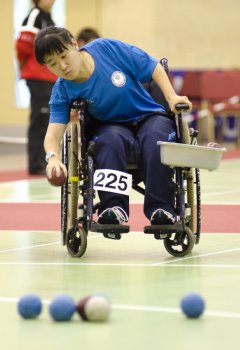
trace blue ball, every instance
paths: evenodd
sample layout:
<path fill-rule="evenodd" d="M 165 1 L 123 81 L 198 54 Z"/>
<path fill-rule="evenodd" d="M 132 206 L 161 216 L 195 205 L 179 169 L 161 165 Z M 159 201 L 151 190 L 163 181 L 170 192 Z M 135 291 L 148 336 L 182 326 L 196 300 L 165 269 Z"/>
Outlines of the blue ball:
<path fill-rule="evenodd" d="M 201 295 L 200 295 L 196 293 L 191 293 L 184 296 L 181 301 L 181 308 L 184 314 L 189 318 L 197 318 L 201 316 L 204 311 L 205 307 L 205 303 L 204 300 Z"/>
<path fill-rule="evenodd" d="M 40 298 L 36 295 L 32 294 L 28 294 L 21 297 L 18 302 L 18 311 L 21 316 L 26 319 L 30 319 L 37 318 L 40 314 L 42 310 L 42 303 Z"/>
<path fill-rule="evenodd" d="M 49 312 L 54 321 L 69 321 L 72 317 L 74 313 L 76 308 L 74 300 L 69 296 L 67 295 L 59 295 L 53 299 L 49 306 Z"/>

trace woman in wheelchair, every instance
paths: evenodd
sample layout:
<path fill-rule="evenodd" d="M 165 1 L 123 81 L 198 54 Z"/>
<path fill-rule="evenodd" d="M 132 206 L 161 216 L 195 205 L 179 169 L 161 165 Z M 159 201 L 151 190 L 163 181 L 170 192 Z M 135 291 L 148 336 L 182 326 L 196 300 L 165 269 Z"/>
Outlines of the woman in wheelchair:
<path fill-rule="evenodd" d="M 191 111 L 192 104 L 187 97 L 176 95 L 165 71 L 158 61 L 139 48 L 117 40 L 109 39 L 97 39 L 79 49 L 76 41 L 68 30 L 54 26 L 39 30 L 35 42 L 35 54 L 38 62 L 46 67 L 59 78 L 53 88 L 50 103 L 50 120 L 44 144 L 48 162 L 46 173 L 50 178 L 54 167 L 59 176 L 61 168 L 67 176 L 67 169 L 60 159 L 60 145 L 67 125 L 69 121 L 69 110 L 72 100 L 83 99 L 90 101 L 87 110 L 90 117 L 100 121 L 100 126 L 91 131 L 95 145 L 94 160 L 98 169 L 110 169 L 125 172 L 127 162 L 130 154 L 134 151 L 139 171 L 145 185 L 144 213 L 152 225 L 165 225 L 174 224 L 176 217 L 174 210 L 174 192 L 170 168 L 160 162 L 158 141 L 169 141 L 175 131 L 174 121 L 168 117 L 163 106 L 155 101 L 145 89 L 142 84 L 153 79 L 162 91 L 171 111 L 177 113 L 175 106 L 179 103 L 187 104 Z M 129 211 L 129 196 L 99 190 L 100 204 L 98 211 L 98 224 L 119 224 L 128 221 Z"/>

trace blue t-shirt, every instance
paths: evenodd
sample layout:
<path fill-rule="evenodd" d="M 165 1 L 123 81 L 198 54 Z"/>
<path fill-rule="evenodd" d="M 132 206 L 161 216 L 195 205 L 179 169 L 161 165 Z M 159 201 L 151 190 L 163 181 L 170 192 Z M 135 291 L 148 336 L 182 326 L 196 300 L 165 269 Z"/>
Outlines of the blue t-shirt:
<path fill-rule="evenodd" d="M 97 39 L 81 48 L 81 50 L 85 50 L 93 57 L 95 66 L 94 70 L 89 79 L 83 82 L 75 82 L 59 78 L 54 85 L 50 101 L 50 123 L 60 123 L 67 124 L 69 121 L 69 106 L 72 101 L 78 99 L 86 99 L 91 101 L 88 107 L 88 113 L 95 118 L 104 121 L 124 122 L 135 121 L 141 118 L 145 115 L 154 111 L 164 111 L 164 107 L 154 101 L 150 95 L 144 88 L 141 83 L 151 80 L 152 75 L 158 61 L 137 47 L 112 39 Z"/>

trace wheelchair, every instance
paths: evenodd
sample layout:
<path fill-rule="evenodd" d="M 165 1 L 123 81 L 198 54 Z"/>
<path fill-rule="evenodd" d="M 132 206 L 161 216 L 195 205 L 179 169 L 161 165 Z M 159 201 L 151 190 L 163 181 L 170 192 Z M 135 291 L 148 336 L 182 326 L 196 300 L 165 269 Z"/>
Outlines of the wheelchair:
<path fill-rule="evenodd" d="M 128 233 L 130 229 L 128 225 L 102 225 L 93 220 L 93 216 L 99 207 L 99 203 L 94 203 L 95 196 L 94 181 L 94 141 L 89 142 L 86 134 L 87 108 L 89 102 L 86 100 L 77 100 L 72 102 L 70 109 L 78 111 L 79 123 L 74 121 L 69 123 L 64 135 L 62 145 L 62 160 L 68 171 L 68 177 L 66 182 L 61 186 L 61 241 L 63 246 L 66 246 L 69 253 L 72 257 L 79 257 L 83 256 L 87 248 L 87 239 L 89 231 L 102 233 L 105 237 L 119 240 L 124 233 Z M 157 240 L 163 240 L 165 248 L 169 254 L 175 257 L 182 257 L 191 252 L 195 244 L 199 244 L 201 225 L 201 205 L 200 182 L 200 173 L 198 168 L 180 167 L 172 167 L 172 178 L 174 185 L 174 200 L 175 212 L 178 218 L 176 223 L 171 225 L 152 225 L 144 227 L 144 233 L 152 235 Z M 187 105 L 179 104 L 176 107 L 180 114 L 175 115 L 168 110 L 167 113 L 161 113 L 165 116 L 173 118 L 175 121 L 177 143 L 197 145 L 197 139 L 198 131 L 188 127 L 188 124 L 183 120 L 181 112 L 187 109 Z M 142 180 L 138 172 L 137 166 L 132 160 L 127 166 L 126 171 L 132 174 L 132 188 L 144 196 L 145 191 L 141 184 Z"/>

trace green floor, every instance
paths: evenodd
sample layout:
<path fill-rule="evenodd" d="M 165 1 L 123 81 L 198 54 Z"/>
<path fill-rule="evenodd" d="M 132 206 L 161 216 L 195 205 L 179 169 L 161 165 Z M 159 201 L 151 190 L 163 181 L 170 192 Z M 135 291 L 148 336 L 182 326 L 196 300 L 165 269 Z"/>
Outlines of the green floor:
<path fill-rule="evenodd" d="M 136 350 L 159 349 L 216 349 L 239 348 L 240 304 L 240 234 L 223 233 L 219 234 L 206 233 L 202 235 L 200 244 L 195 246 L 192 254 L 184 258 L 173 258 L 165 250 L 162 242 L 138 232 L 125 235 L 121 241 L 106 240 L 101 235 L 89 234 L 87 254 L 81 259 L 71 258 L 60 244 L 59 232 L 1 231 L 0 233 L 1 242 L 0 255 L 0 273 L 1 281 L 0 304 L 0 341 L 1 349 L 13 350 L 22 349 L 86 349 L 113 350 L 132 349 Z M 64 293 L 72 296 L 77 301 L 88 293 L 103 292 L 112 300 L 112 312 L 109 322 L 101 325 L 80 321 L 76 315 L 71 323 L 53 323 L 48 314 L 48 304 L 55 295 Z M 201 178 L 203 203 L 240 204 L 240 182 L 239 177 L 240 159 L 222 162 L 221 168 L 211 173 L 203 171 Z M 35 180 L 0 184 L 1 202 L 30 201 L 59 201 L 59 190 L 49 187 L 45 180 Z M 21 320 L 16 311 L 17 298 L 29 292 L 36 293 L 44 300 L 43 314 L 36 321 Z M 186 319 L 179 310 L 179 304 L 183 295 L 193 291 L 202 294 L 206 302 L 206 311 L 202 318 L 195 320 Z M 141 197 L 132 195 L 132 201 L 140 201 Z"/>

